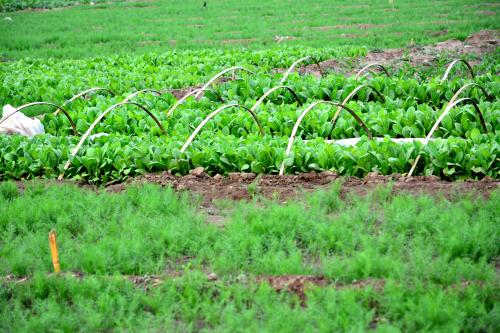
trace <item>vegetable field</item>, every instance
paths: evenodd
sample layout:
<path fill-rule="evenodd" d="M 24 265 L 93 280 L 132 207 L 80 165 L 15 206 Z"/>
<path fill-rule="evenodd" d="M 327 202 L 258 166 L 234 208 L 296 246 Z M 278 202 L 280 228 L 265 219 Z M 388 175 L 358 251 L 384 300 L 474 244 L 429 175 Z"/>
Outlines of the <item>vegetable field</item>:
<path fill-rule="evenodd" d="M 326 56 L 320 53 L 304 57 L 301 63 L 295 63 L 300 52 L 292 52 L 286 59 L 272 53 L 251 54 L 243 61 L 224 61 L 225 55 L 214 62 L 223 62 L 225 66 L 207 64 L 193 65 L 183 70 L 193 73 L 184 78 L 184 82 L 199 82 L 188 88 L 176 90 L 162 85 L 172 82 L 155 75 L 156 81 L 143 81 L 128 88 L 108 78 L 116 73 L 113 64 L 127 59 L 118 58 L 93 65 L 92 86 L 83 82 L 67 83 L 54 77 L 73 80 L 78 77 L 54 73 L 47 77 L 42 62 L 29 65 L 32 76 L 3 88 L 3 100 L 14 104 L 29 114 L 45 113 L 42 121 L 47 133 L 31 139 L 15 136 L 3 136 L 0 151 L 0 176 L 4 179 L 27 179 L 35 177 L 81 179 L 94 184 L 120 180 L 145 173 L 169 170 L 181 175 L 201 166 L 211 175 L 244 172 L 276 174 L 330 170 L 341 174 L 361 177 L 372 171 L 384 174 L 434 175 L 447 179 L 499 177 L 499 130 L 500 110 L 497 98 L 500 88 L 499 78 L 488 71 L 491 65 L 487 61 L 470 70 L 466 61 L 456 61 L 429 69 L 416 78 L 412 69 L 393 70 L 374 65 L 348 77 L 322 68 L 318 61 Z M 175 54 L 137 60 L 135 65 L 146 66 L 142 71 L 160 72 L 161 67 L 181 67 L 175 64 Z M 298 74 L 295 67 L 309 64 L 314 67 L 317 61 L 320 77 Z M 362 55 L 363 49 L 351 49 L 344 52 Z M 23 73 L 25 64 L 16 64 L 13 69 Z M 353 144 L 344 144 L 348 138 L 360 138 Z M 26 100 L 27 95 L 32 101 L 21 106 Z M 61 65 L 61 73 L 67 66 Z"/>
<path fill-rule="evenodd" d="M 498 2 L 470 0 L 422 1 L 399 0 L 381 1 L 353 0 L 288 1 L 228 0 L 145 1 L 0 0 L 0 205 L 0 332 L 500 332 L 500 68 Z"/>

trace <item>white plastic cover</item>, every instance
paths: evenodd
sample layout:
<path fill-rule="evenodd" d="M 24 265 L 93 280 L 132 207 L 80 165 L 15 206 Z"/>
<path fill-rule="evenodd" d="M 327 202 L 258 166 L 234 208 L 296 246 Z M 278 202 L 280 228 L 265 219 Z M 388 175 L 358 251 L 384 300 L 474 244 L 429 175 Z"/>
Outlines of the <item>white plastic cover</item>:
<path fill-rule="evenodd" d="M 5 119 L 7 119 L 0 124 L 0 134 L 17 134 L 29 137 L 31 138 L 35 135 L 44 133 L 44 127 L 41 123 L 39 119 L 33 119 L 28 117 L 21 112 L 16 112 L 16 108 L 12 107 L 12 106 L 8 104 L 3 107 L 3 113 L 2 117 L 0 121 Z"/>

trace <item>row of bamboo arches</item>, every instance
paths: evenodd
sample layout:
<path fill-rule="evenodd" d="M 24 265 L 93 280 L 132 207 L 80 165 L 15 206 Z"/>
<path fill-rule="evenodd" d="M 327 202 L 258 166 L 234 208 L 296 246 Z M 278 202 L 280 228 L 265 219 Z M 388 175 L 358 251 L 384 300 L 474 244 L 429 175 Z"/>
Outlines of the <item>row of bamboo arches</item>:
<path fill-rule="evenodd" d="M 183 145 L 180 151 L 184 153 L 189 146 L 208 121 L 224 110 L 235 108 L 241 108 L 249 113 L 257 125 L 261 136 L 265 133 L 257 116 L 256 111 L 269 95 L 278 90 L 285 90 L 290 92 L 299 105 L 303 105 L 293 89 L 285 85 L 287 78 L 299 63 L 310 60 L 316 64 L 321 74 L 323 74 L 320 64 L 314 57 L 307 56 L 294 62 L 284 74 L 279 84 L 264 93 L 250 109 L 237 103 L 225 104 L 208 115 L 195 129 Z M 293 128 L 286 150 L 286 158 L 290 155 L 299 126 L 306 115 L 316 107 L 323 104 L 338 107 L 331 121 L 334 126 L 341 111 L 345 109 L 360 124 L 369 139 L 374 139 L 371 132 L 361 118 L 351 109 L 345 105 L 363 88 L 370 88 L 384 101 L 384 96 L 370 84 L 366 83 L 358 86 L 340 103 L 339 102 L 322 100 L 313 102 L 300 114 Z M 144 112 L 153 119 L 165 136 L 166 131 L 156 117 L 144 106 L 131 100 L 138 95 L 148 93 L 156 95 L 160 98 L 167 90 L 143 89 L 130 94 L 122 101 L 111 106 L 104 111 L 95 119 L 87 130 L 81 137 L 77 145 L 72 151 L 68 160 L 65 164 L 59 179 L 64 178 L 64 171 L 68 169 L 76 155 L 93 130 L 104 117 L 115 109 L 124 105 L 132 105 Z M 473 105 L 479 117 L 483 130 L 487 133 L 487 128 L 482 113 L 474 100 L 470 98 L 458 98 L 464 90 L 474 87 L 478 88 L 488 97 L 486 90 L 481 86 L 475 83 L 468 83 L 461 87 L 453 96 L 448 103 L 444 111 L 437 120 L 425 139 L 418 138 L 425 143 L 429 140 L 443 119 L 453 107 L 460 103 L 469 103 Z M 93 92 L 105 92 L 115 96 L 114 92 L 106 88 L 95 87 L 76 94 L 60 106 L 56 104 L 47 102 L 33 102 L 18 107 L 15 112 L 0 120 L 0 124 L 9 118 L 12 114 L 37 105 L 48 105 L 57 109 L 55 113 L 63 113 L 70 123 L 73 130 L 74 135 L 78 135 L 75 124 L 65 107 L 77 99 Z M 172 105 L 166 113 L 169 118 L 173 113 L 185 100 L 191 96 L 198 98 L 205 92 L 212 92 L 224 104 L 223 98 L 209 87 L 227 73 L 234 73 L 239 70 L 254 74 L 251 70 L 236 66 L 223 70 L 215 75 L 200 88 L 189 92 Z M 355 80 L 359 79 L 362 75 L 377 68 L 390 77 L 388 70 L 381 64 L 372 63 L 363 67 L 356 75 Z M 447 79 L 453 67 L 459 63 L 463 63 L 469 70 L 473 79 L 474 73 L 469 63 L 461 59 L 456 59 L 449 64 L 441 80 L 442 83 Z M 419 154 L 407 175 L 408 177 L 412 175 L 420 158 Z M 283 159 L 279 174 L 283 175 L 285 171 L 285 163 Z"/>

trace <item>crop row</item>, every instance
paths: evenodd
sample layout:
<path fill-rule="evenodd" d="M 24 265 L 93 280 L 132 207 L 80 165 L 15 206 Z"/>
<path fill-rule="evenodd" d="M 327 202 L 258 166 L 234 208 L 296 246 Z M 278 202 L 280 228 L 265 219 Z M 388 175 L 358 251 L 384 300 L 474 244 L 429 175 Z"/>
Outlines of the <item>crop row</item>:
<path fill-rule="evenodd" d="M 213 90 L 209 89 L 220 75 L 245 68 L 236 67 L 222 71 L 206 83 L 201 89 L 192 91 L 177 102 L 173 95 L 151 90 L 131 94 L 110 107 L 108 103 L 118 101 L 121 96 L 107 97 L 100 95 L 92 100 L 82 100 L 82 93 L 64 103 L 73 108 L 70 112 L 58 107 L 71 122 L 71 128 L 62 113 L 46 115 L 43 121 L 48 133 L 59 137 L 41 136 L 30 142 L 6 138 L 0 155 L 5 162 L 3 178 L 21 178 L 43 175 L 51 177 L 58 173 L 95 182 L 119 179 L 150 171 L 167 170 L 186 174 L 194 166 L 203 166 L 210 172 L 250 171 L 261 173 L 284 173 L 286 166 L 292 171 L 330 170 L 360 176 L 371 171 L 386 173 L 409 173 L 439 174 L 446 177 L 498 176 L 498 144 L 499 108 L 496 99 L 498 84 L 492 76 L 481 76 L 475 81 L 484 84 L 469 83 L 457 89 L 456 83 L 445 81 L 456 61 L 449 67 L 441 80 L 432 79 L 427 82 L 379 77 L 358 82 L 359 77 L 334 81 L 329 75 L 317 84 L 301 85 L 301 80 L 310 81 L 291 73 L 296 61 L 276 84 L 276 78 L 252 77 L 253 73 L 233 82 L 227 82 Z M 354 137 L 387 137 L 382 141 L 364 141 L 348 148 L 332 144 L 320 138 L 335 139 Z M 333 96 L 342 97 L 343 103 L 317 100 L 318 85 L 321 93 L 331 100 Z M 92 133 L 112 133 L 109 137 L 94 138 L 88 147 L 87 137 Z M 402 143 L 391 142 L 392 138 L 418 138 L 414 142 Z M 77 145 L 74 137 L 69 137 L 70 129 L 76 134 L 86 131 Z M 131 161 L 126 157 L 133 156 L 130 146 L 140 153 Z M 430 141 L 434 133 L 448 140 Z M 455 107 L 461 102 L 470 102 L 474 108 L 467 106 Z M 97 93 L 115 94 L 110 90 L 96 89 Z M 295 136 L 305 141 L 293 147 Z M 425 167 L 417 166 L 421 155 L 425 161 Z M 138 141 L 127 135 L 139 135 Z M 314 109 L 311 114 L 305 122 L 304 117 Z M 283 151 L 288 136 L 288 148 Z M 25 106 L 39 106 L 36 102 Z M 195 99 L 204 94 L 201 100 Z"/>
<path fill-rule="evenodd" d="M 299 47 L 295 48 L 288 47 L 284 49 L 255 51 L 221 50 L 199 50 L 195 51 L 183 50 L 169 51 L 160 55 L 148 54 L 141 56 L 120 56 L 104 57 L 80 60 L 64 60 L 60 61 L 32 59 L 0 63 L 0 104 L 20 105 L 30 102 L 45 100 L 60 104 L 78 92 L 91 87 L 105 87 L 120 95 L 147 88 L 162 89 L 176 89 L 188 86 L 194 86 L 207 81 L 215 73 L 224 68 L 238 65 L 249 69 L 257 74 L 256 81 L 260 82 L 256 88 L 261 89 L 269 88 L 277 84 L 282 77 L 277 69 L 289 67 L 297 59 L 311 54 L 317 60 L 337 59 L 353 70 L 358 68 L 357 57 L 365 55 L 368 50 L 361 48 L 326 48 L 316 49 Z M 442 77 L 449 59 L 440 58 L 437 65 L 423 68 L 415 68 L 407 66 L 397 69 L 389 68 L 392 77 L 407 80 L 412 87 L 433 77 Z M 342 75 L 335 74 L 336 69 L 324 68 L 324 78 L 319 81 L 312 77 L 304 76 L 295 81 L 292 74 L 286 84 L 290 85 L 294 82 L 314 91 L 317 86 L 323 85 L 341 87 L 347 79 Z M 490 82 L 499 79 L 495 76 L 497 56 L 484 56 L 483 62 L 473 67 L 476 73 L 491 73 L 476 78 L 490 77 Z M 403 88 L 403 83 L 395 83 L 388 91 Z M 301 91 L 297 86 L 293 86 L 294 90 Z M 308 64 L 305 62 L 296 67 Z M 484 85 L 481 81 L 477 83 Z"/>
<path fill-rule="evenodd" d="M 204 166 L 210 174 L 240 171 L 263 173 L 277 173 L 283 160 L 286 144 L 286 138 L 261 137 L 255 134 L 240 138 L 220 133 L 214 135 L 206 131 L 193 143 L 191 148 L 182 154 L 179 149 L 182 142 L 160 137 L 151 137 L 146 140 L 142 137 L 112 135 L 95 139 L 91 145 L 84 146 L 65 173 L 66 177 L 85 180 L 97 183 L 123 179 L 147 172 L 156 172 L 162 170 L 170 170 L 175 173 L 185 174 L 195 166 Z M 493 134 L 478 134 L 471 140 L 456 138 L 431 140 L 426 146 L 418 142 L 402 144 L 392 142 L 388 139 L 383 142 L 376 142 L 365 139 L 355 146 L 344 147 L 327 143 L 321 138 L 306 143 L 298 139 L 290 155 L 285 161 L 289 172 L 298 172 L 334 170 L 342 174 L 362 176 L 371 171 L 377 171 L 383 174 L 407 173 L 418 153 L 423 159 L 418 165 L 417 174 L 441 175 L 447 178 L 480 177 L 487 175 L 497 179 L 500 168 L 498 158 L 500 151 L 500 136 Z M 4 179 L 16 179 L 38 177 L 57 177 L 63 170 L 64 163 L 69 159 L 71 149 L 77 142 L 77 138 L 71 139 L 46 135 L 40 135 L 31 140 L 18 137 L 0 137 L 0 154 L 2 161 L 0 173 Z"/>

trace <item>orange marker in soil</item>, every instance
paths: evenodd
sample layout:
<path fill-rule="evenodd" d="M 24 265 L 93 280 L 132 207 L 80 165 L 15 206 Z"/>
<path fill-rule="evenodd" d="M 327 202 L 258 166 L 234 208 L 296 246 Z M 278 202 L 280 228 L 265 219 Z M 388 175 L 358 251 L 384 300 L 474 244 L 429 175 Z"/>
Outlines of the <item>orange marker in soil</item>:
<path fill-rule="evenodd" d="M 58 253 L 56 241 L 56 235 L 55 230 L 51 230 L 49 233 L 49 242 L 51 251 L 52 261 L 55 273 L 59 273 L 60 271 L 60 266 L 58 257 Z"/>

